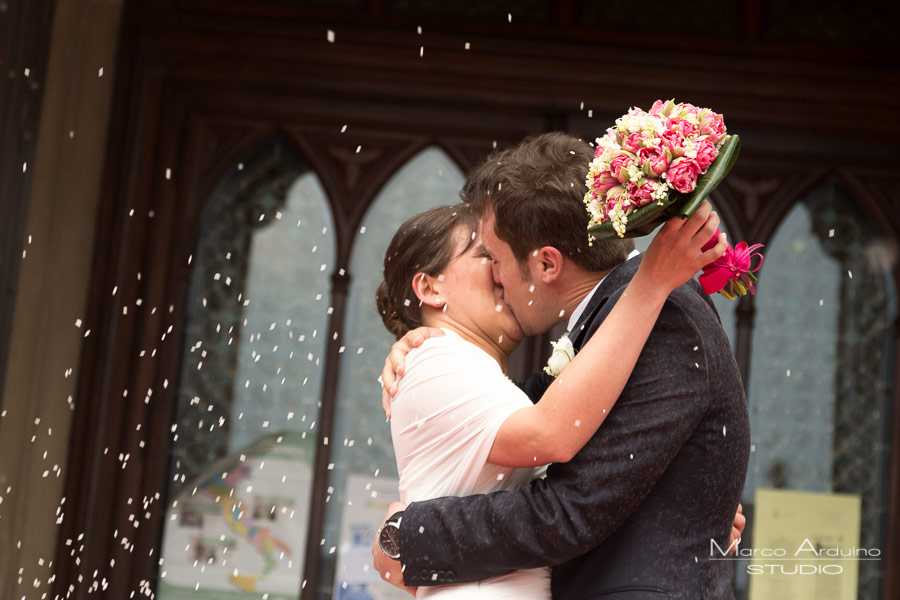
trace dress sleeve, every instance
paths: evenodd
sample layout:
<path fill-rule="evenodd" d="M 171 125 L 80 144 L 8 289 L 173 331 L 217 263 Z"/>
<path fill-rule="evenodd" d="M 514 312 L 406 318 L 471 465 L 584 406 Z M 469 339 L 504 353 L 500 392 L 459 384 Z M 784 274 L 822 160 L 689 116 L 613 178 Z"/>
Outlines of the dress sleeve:
<path fill-rule="evenodd" d="M 438 342 L 424 345 L 419 353 L 411 359 L 392 407 L 391 429 L 401 482 L 401 493 L 407 501 L 444 495 L 463 495 L 472 493 L 477 487 L 498 430 L 509 415 L 528 404 L 527 397 L 502 374 L 498 365 L 483 353 L 469 348 L 460 340 L 437 338 Z"/>

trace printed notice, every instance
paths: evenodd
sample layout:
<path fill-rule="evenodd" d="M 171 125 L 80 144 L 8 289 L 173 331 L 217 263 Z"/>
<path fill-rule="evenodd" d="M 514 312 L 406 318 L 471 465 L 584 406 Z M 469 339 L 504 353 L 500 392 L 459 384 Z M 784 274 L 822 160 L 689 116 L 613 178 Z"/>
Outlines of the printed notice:
<path fill-rule="evenodd" d="M 812 598 L 820 600 L 852 600 L 856 598 L 859 560 L 880 560 L 880 550 L 859 549 L 861 508 L 861 501 L 859 495 L 817 493 L 762 489 L 757 491 L 753 523 L 753 540 L 752 559 L 747 568 L 749 576 L 749 600 L 798 600 Z"/>
<path fill-rule="evenodd" d="M 402 600 L 411 598 L 407 593 L 382 581 L 378 573 L 372 566 L 372 549 L 376 530 L 384 518 L 390 502 L 399 501 L 398 480 L 387 478 L 373 478 L 357 475 L 348 475 L 346 493 L 349 503 L 343 514 L 340 549 L 336 568 L 335 585 L 332 597 L 336 600 Z"/>
<path fill-rule="evenodd" d="M 167 512 L 157 597 L 162 600 L 295 600 L 300 589 L 312 479 L 313 438 L 306 439 L 296 432 L 265 436 L 237 453 L 220 459 L 184 488 Z"/>

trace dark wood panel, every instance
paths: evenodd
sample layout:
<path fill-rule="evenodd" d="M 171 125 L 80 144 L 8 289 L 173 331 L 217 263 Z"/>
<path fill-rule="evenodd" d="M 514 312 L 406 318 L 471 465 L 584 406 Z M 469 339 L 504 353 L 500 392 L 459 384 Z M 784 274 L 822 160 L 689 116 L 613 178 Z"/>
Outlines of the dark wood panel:
<path fill-rule="evenodd" d="M 0 113 L 2 120 L 0 127 L 0 409 L 3 403 L 3 392 L 19 273 L 26 233 L 25 227 L 42 100 L 45 84 L 53 14 L 53 2 L 6 2 L 0 15 L 0 67 L 3 71 L 4 84 L 0 96 Z"/>
<path fill-rule="evenodd" d="M 877 139 L 900 128 L 900 122 L 893 113 L 900 82 L 898 71 L 875 63 L 853 64 L 787 56 L 777 59 L 691 52 L 664 55 L 641 49 L 568 44 L 546 48 L 537 43 L 491 41 L 476 51 L 462 51 L 460 37 L 431 40 L 422 59 L 418 56 L 419 41 L 412 39 L 403 44 L 387 41 L 368 29 L 348 33 L 348 42 L 328 44 L 319 30 L 306 23 L 306 34 L 281 37 L 239 32 L 168 30 L 148 39 L 148 59 L 166 63 L 186 80 L 214 82 L 237 93 L 252 87 L 269 93 L 329 94 L 336 98 L 365 96 L 371 103 L 389 100 L 415 107 L 426 101 L 439 105 L 453 102 L 457 107 L 499 105 L 508 110 L 537 110 L 551 106 L 577 114 L 579 102 L 609 118 L 621 114 L 622 107 L 672 96 L 715 107 L 736 122 L 803 134 L 820 131 Z M 866 118 L 854 118 L 861 98 L 866 98 Z M 297 74 L 295 78 L 285 78 L 286 71 Z"/>

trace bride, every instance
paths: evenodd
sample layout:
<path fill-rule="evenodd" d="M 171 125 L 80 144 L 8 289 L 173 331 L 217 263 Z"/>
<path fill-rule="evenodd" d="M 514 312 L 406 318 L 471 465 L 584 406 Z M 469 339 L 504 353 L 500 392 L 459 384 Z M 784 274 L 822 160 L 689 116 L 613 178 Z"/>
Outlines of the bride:
<path fill-rule="evenodd" d="M 401 387 L 391 403 L 391 431 L 400 480 L 400 493 L 403 504 L 439 497 L 487 493 L 511 488 L 543 475 L 546 463 L 568 461 L 593 435 L 620 395 L 669 293 L 723 253 L 724 237 L 715 248 L 702 253 L 704 219 L 672 219 L 658 232 L 621 299 L 597 331 L 535 405 L 506 375 L 509 355 L 525 336 L 492 278 L 492 262 L 481 243 L 478 218 L 465 203 L 428 210 L 407 220 L 394 236 L 384 257 L 384 279 L 375 296 L 385 327 L 398 338 L 422 325 L 442 329 L 445 335 L 431 337 L 408 354 Z M 420 598 L 456 599 L 471 598 L 546 600 L 550 598 L 549 568 L 519 571 L 477 582 L 404 589 Z M 601 374 L 596 371 L 596 365 L 607 365 Z"/>

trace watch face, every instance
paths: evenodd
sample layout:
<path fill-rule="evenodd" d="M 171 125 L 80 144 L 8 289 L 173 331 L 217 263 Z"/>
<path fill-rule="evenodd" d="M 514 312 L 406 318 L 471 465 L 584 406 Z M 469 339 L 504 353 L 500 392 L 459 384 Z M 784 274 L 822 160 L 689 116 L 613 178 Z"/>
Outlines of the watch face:
<path fill-rule="evenodd" d="M 396 525 L 388 524 L 383 527 L 380 534 L 379 541 L 382 550 L 389 558 L 398 559 L 400 554 L 399 533 L 399 529 Z"/>

